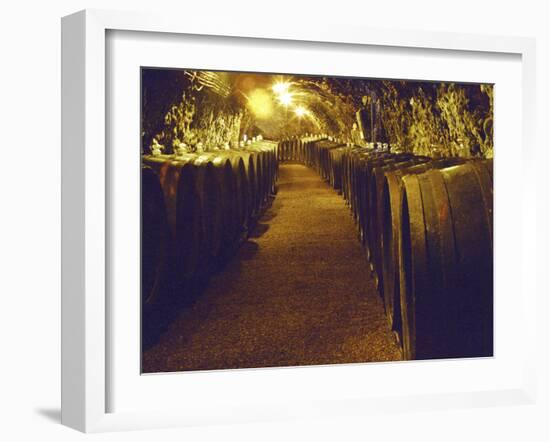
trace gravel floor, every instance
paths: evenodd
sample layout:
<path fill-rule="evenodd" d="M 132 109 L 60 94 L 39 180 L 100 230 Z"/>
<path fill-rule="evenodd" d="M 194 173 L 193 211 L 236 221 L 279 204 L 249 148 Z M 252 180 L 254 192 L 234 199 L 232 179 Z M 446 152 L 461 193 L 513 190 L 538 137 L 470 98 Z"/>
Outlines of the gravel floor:
<path fill-rule="evenodd" d="M 254 233 L 222 272 L 213 277 L 193 305 L 183 309 L 155 345 L 143 353 L 142 372 L 155 372 L 346 363 L 398 360 L 402 357 L 386 322 L 381 301 L 377 294 L 349 211 L 341 197 L 319 178 L 316 173 L 301 165 L 285 164 L 280 166 L 277 198 L 261 219 Z"/>

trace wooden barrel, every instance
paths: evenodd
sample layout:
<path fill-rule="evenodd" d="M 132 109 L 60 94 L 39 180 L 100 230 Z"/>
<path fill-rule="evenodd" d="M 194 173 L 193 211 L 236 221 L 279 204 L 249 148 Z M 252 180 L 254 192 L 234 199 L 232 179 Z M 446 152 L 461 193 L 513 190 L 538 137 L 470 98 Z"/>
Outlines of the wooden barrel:
<path fill-rule="evenodd" d="M 237 185 L 236 178 L 230 158 L 226 154 L 221 154 L 212 160 L 212 164 L 215 170 L 215 175 L 221 195 L 223 217 L 221 227 L 222 244 L 218 258 L 218 262 L 226 257 L 230 252 L 234 246 L 237 235 L 239 222 L 238 221 L 239 216 L 237 198 L 236 199 Z"/>
<path fill-rule="evenodd" d="M 278 154 L 278 160 L 282 162 L 286 161 L 288 160 L 289 140 L 283 140 L 279 143 Z"/>
<path fill-rule="evenodd" d="M 254 218 L 256 214 L 255 210 L 256 210 L 255 204 L 257 196 L 256 168 L 253 153 L 247 152 L 245 164 L 246 164 L 247 181 L 248 189 L 248 196 L 247 219 L 247 225 L 250 225 L 250 221 Z"/>
<path fill-rule="evenodd" d="M 352 179 L 352 162 L 354 154 L 358 148 L 357 146 L 351 146 L 346 149 L 342 160 L 343 164 L 343 195 L 346 202 L 351 207 L 350 195 L 351 197 Z"/>
<path fill-rule="evenodd" d="M 285 147 L 285 153 L 284 160 L 288 162 L 289 161 L 291 160 L 291 152 L 292 142 L 289 138 L 289 140 L 286 140 Z"/>
<path fill-rule="evenodd" d="M 324 140 L 317 143 L 317 157 L 318 170 L 321 177 L 325 180 L 330 181 L 330 177 L 331 173 L 330 168 L 330 152 L 334 149 L 341 147 L 341 143 L 325 140 Z"/>
<path fill-rule="evenodd" d="M 356 221 L 359 222 L 362 213 L 364 212 L 362 204 L 366 195 L 366 168 L 368 163 L 375 159 L 380 155 L 368 149 L 361 148 L 355 150 L 352 155 L 351 166 L 351 174 L 352 178 L 351 191 L 351 201 L 352 213 Z"/>
<path fill-rule="evenodd" d="M 196 167 L 190 162 L 173 162 L 170 166 L 170 175 L 178 175 L 177 183 L 174 228 L 174 243 L 177 278 L 178 282 L 184 282 L 195 278 L 198 273 L 201 256 L 203 250 L 202 211 L 200 193 L 198 186 Z"/>
<path fill-rule="evenodd" d="M 392 154 L 388 152 L 376 152 L 369 157 L 365 164 L 364 173 L 363 177 L 364 181 L 362 185 L 364 189 L 363 202 L 363 212 L 360 214 L 365 217 L 367 229 L 373 219 L 373 214 L 376 207 L 371 207 L 371 203 L 373 196 L 371 192 L 371 188 L 373 184 L 373 176 L 375 169 L 392 165 L 396 163 L 402 163 L 414 159 L 414 155 L 406 153 L 407 154 Z"/>
<path fill-rule="evenodd" d="M 271 146 L 271 149 L 269 153 L 270 157 L 270 190 L 269 190 L 271 195 L 275 195 L 276 193 L 276 187 L 277 177 L 278 165 L 274 151 L 274 150 Z"/>
<path fill-rule="evenodd" d="M 165 276 L 165 269 L 168 257 L 169 235 L 164 197 L 158 176 L 150 166 L 143 166 L 141 172 L 141 284 L 142 303 L 149 305 L 155 303 L 161 291 Z"/>
<path fill-rule="evenodd" d="M 382 266 L 384 303 L 389 323 L 393 330 L 397 332 L 401 341 L 401 320 L 399 274 L 399 262 L 398 258 L 401 221 L 402 175 L 422 173 L 432 168 L 440 168 L 463 163 L 463 160 L 455 159 L 444 159 L 416 164 L 409 167 L 392 169 L 385 172 L 383 188 L 381 194 L 381 205 L 379 212 L 381 219 L 380 223 Z"/>
<path fill-rule="evenodd" d="M 347 148 L 345 147 L 340 147 L 331 150 L 329 154 L 329 161 L 330 177 L 329 181 L 333 188 L 341 193 L 343 192 L 343 162 L 344 154 Z"/>
<path fill-rule="evenodd" d="M 402 213 L 400 248 L 400 294 L 404 355 L 408 359 L 491 356 L 493 351 L 493 306 L 492 201 L 492 179 L 487 166 L 482 161 L 472 161 L 439 170 L 433 169 L 417 175 L 407 175 L 403 177 Z"/>
<path fill-rule="evenodd" d="M 354 219 L 357 223 L 358 217 L 358 203 L 360 199 L 359 195 L 360 185 L 360 175 L 363 168 L 363 164 L 365 160 L 364 156 L 365 150 L 363 149 L 355 149 L 351 152 L 350 159 L 350 205 Z"/>
<path fill-rule="evenodd" d="M 213 154 L 201 155 L 194 163 L 196 170 L 196 185 L 201 204 L 201 215 L 203 238 L 198 271 L 196 276 L 205 276 L 214 272 L 217 267 L 217 258 L 220 254 L 221 249 L 223 245 L 222 241 L 223 205 L 222 193 L 219 180 L 216 174 L 216 170 L 212 162 L 217 157 Z"/>
<path fill-rule="evenodd" d="M 251 147 L 257 152 L 258 152 L 261 158 L 262 167 L 260 176 L 262 184 L 262 203 L 265 204 L 269 196 L 275 193 L 275 187 L 278 167 L 278 163 L 276 155 L 276 143 L 268 140 L 262 140 Z M 299 140 L 293 140 L 292 143 L 297 143 Z"/>
<path fill-rule="evenodd" d="M 382 166 L 393 161 L 389 154 L 384 154 L 373 152 L 361 156 L 358 166 L 356 181 L 357 191 L 356 189 L 355 204 L 356 204 L 355 215 L 359 228 L 362 242 L 366 249 L 369 260 L 371 256 L 370 243 L 371 238 L 369 238 L 370 230 L 370 213 L 369 204 L 370 200 L 369 191 L 369 187 L 372 171 L 376 167 Z"/>
<path fill-rule="evenodd" d="M 351 150 L 351 147 L 348 147 L 343 150 L 342 159 L 342 178 L 341 187 L 342 195 L 347 205 L 349 202 L 349 175 L 348 168 L 349 154 Z"/>
<path fill-rule="evenodd" d="M 265 155 L 262 151 L 258 150 L 256 151 L 257 161 L 257 169 L 258 199 L 257 203 L 258 207 L 258 212 L 260 212 L 265 202 L 267 191 L 266 173 L 267 165 L 267 159 Z"/>
<path fill-rule="evenodd" d="M 261 157 L 258 152 L 254 151 L 250 151 L 252 163 L 253 175 L 253 180 L 249 181 L 251 185 L 253 196 L 251 201 L 252 209 L 252 215 L 254 218 L 258 217 L 261 211 L 262 188 L 261 184 L 261 176 L 262 170 Z M 249 168 L 249 178 L 251 172 Z"/>
<path fill-rule="evenodd" d="M 263 170 L 264 192 L 263 203 L 267 205 L 269 196 L 272 194 L 273 184 L 274 161 L 270 147 L 262 144 L 260 147 L 264 160 L 263 164 L 264 166 Z"/>
<path fill-rule="evenodd" d="M 202 228 L 202 216 L 200 198 L 196 185 L 195 168 L 193 164 L 197 157 L 194 153 L 175 158 L 169 157 L 156 158 L 152 157 L 144 157 L 144 163 L 149 165 L 157 171 L 163 192 L 166 208 L 167 223 L 169 227 L 170 237 L 169 257 L 167 265 L 170 280 L 177 284 L 183 283 L 191 279 L 195 276 L 199 264 L 203 237 Z"/>
<path fill-rule="evenodd" d="M 262 184 L 262 206 L 265 206 L 268 200 L 270 194 L 271 186 L 271 177 L 272 164 L 271 153 L 269 149 L 261 145 L 258 147 L 262 160 L 261 178 Z M 289 145 L 291 149 L 289 152 L 289 161 L 292 161 L 292 152 L 293 140 L 291 140 Z"/>
<path fill-rule="evenodd" d="M 428 161 L 429 159 L 425 157 L 412 158 L 409 156 L 397 156 L 387 160 L 377 167 L 373 167 L 370 177 L 370 184 L 368 193 L 369 203 L 369 210 L 367 215 L 369 219 L 369 228 L 368 235 L 371 261 L 375 272 L 375 281 L 380 295 L 385 301 L 384 288 L 384 280 L 382 250 L 382 233 L 384 222 L 382 214 L 383 212 L 383 192 L 386 172 L 393 170 L 409 167 L 415 164 Z M 384 307 L 388 308 L 386 302 Z"/>
<path fill-rule="evenodd" d="M 287 156 L 286 160 L 290 162 L 294 160 L 294 156 L 295 140 L 292 138 L 288 140 L 288 147 Z"/>
<path fill-rule="evenodd" d="M 311 140 L 310 138 L 306 138 L 303 143 L 304 159 L 304 164 L 309 167 L 311 166 L 310 157 L 310 152 Z"/>
<path fill-rule="evenodd" d="M 236 232 L 237 238 L 244 234 L 245 234 L 248 228 L 248 211 L 249 199 L 248 178 L 243 153 L 239 152 L 230 155 L 235 184 L 236 216 Z"/>
<path fill-rule="evenodd" d="M 312 138 L 306 141 L 304 148 L 306 160 L 306 165 L 309 167 L 316 168 L 317 162 L 316 160 L 317 156 L 316 151 L 317 153 L 317 142 L 325 140 L 322 138 L 316 139 Z"/>
<path fill-rule="evenodd" d="M 246 233 L 251 217 L 258 215 L 269 194 L 273 191 L 277 170 L 277 143 L 266 141 L 238 151 L 189 154 L 180 156 L 164 155 L 157 157 L 143 156 L 143 221 L 144 267 L 142 284 L 144 302 L 150 302 L 156 296 L 161 270 L 164 278 L 169 284 L 178 286 L 208 276 L 225 260 Z M 172 293 L 185 293 L 178 290 L 171 290 Z M 166 229 L 159 227 L 164 223 Z"/>

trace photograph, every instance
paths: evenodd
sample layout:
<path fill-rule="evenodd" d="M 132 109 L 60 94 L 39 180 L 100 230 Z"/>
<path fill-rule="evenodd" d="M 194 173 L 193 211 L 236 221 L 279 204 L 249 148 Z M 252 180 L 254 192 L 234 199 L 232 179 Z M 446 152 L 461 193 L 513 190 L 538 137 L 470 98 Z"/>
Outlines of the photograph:
<path fill-rule="evenodd" d="M 4 3 L 1 28 L 5 68 L 1 69 L 3 150 L 19 154 L 2 169 L 2 242 L 3 344 L 1 441 L 148 442 L 158 434 L 162 442 L 242 442 L 396 440 L 409 442 L 550 441 L 549 337 L 550 279 L 546 277 L 550 244 L 546 125 L 550 115 L 550 28 L 544 2 L 529 0 L 512 6 L 506 2 L 464 0 L 450 9 L 435 0 L 375 2 L 340 1 L 334 4 L 289 0 L 266 4 L 245 0 L 198 2 L 103 0 L 45 2 L 26 0 Z"/>
<path fill-rule="evenodd" d="M 141 238 L 141 374 L 213 370 L 289 367 L 462 358 L 494 357 L 493 232 L 494 84 L 414 79 L 394 79 L 316 75 L 282 72 L 242 72 L 142 66 L 140 70 L 140 92 Z"/>

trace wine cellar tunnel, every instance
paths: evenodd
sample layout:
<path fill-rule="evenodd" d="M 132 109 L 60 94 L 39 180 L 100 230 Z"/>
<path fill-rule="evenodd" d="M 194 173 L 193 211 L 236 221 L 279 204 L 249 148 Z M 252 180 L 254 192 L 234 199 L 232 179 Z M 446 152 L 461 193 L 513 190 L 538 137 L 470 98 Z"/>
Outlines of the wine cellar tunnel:
<path fill-rule="evenodd" d="M 492 218 L 493 170 L 492 85 L 153 69 L 142 69 L 142 259 L 142 371 L 146 373 L 239 368 L 290 366 L 401 360 L 493 356 L 493 259 Z"/>

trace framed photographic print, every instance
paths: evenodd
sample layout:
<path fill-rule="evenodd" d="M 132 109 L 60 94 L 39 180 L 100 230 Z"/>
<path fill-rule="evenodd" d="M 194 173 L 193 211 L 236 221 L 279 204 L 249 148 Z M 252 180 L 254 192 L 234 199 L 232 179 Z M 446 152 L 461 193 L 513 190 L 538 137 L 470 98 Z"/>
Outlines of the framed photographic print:
<path fill-rule="evenodd" d="M 85 432 L 365 413 L 373 411 L 528 403 L 534 398 L 533 348 L 535 295 L 524 261 L 533 239 L 529 167 L 533 147 L 534 79 L 534 42 L 530 39 L 330 27 L 323 29 L 247 23 L 242 26 L 198 20 L 184 26 L 171 17 L 101 11 L 85 11 L 63 18 L 63 47 L 62 422 Z M 513 177 L 524 172 L 521 187 Z"/>

